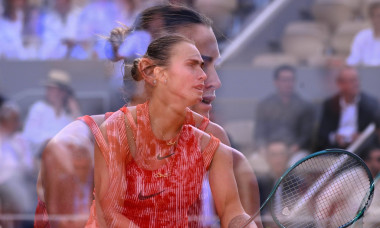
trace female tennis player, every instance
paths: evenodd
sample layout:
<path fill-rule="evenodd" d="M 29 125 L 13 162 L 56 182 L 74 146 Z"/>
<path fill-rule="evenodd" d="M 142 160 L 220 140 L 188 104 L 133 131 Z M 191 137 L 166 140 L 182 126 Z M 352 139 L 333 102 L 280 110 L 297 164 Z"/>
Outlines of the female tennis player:
<path fill-rule="evenodd" d="M 191 205 L 198 199 L 202 186 L 203 178 L 207 170 L 210 170 L 209 176 L 210 184 L 217 212 L 219 216 L 223 227 L 240 227 L 249 217 L 244 211 L 240 203 L 232 166 L 232 149 L 220 143 L 218 139 L 193 127 L 194 117 L 193 113 L 188 107 L 194 105 L 202 100 L 204 82 L 207 77 L 202 68 L 204 63 L 198 50 L 191 40 L 178 35 L 168 35 L 157 39 L 150 44 L 146 53 L 142 59 L 136 59 L 131 72 L 135 80 L 145 80 L 146 86 L 151 86 L 151 95 L 149 100 L 143 104 L 122 109 L 115 113 L 100 126 L 101 133 L 95 134 L 100 143 L 95 146 L 95 204 L 86 227 L 187 227 L 188 223 L 187 213 Z M 258 227 L 253 223 L 250 227 Z"/>
<path fill-rule="evenodd" d="M 91 177 L 91 159 L 93 151 L 94 141 L 92 130 L 102 123 L 108 115 L 96 115 L 86 124 L 79 120 L 72 123 L 65 128 L 49 142 L 43 154 L 41 173 L 38 184 L 40 191 L 40 200 L 37 210 L 36 223 L 35 227 L 44 227 L 49 222 L 55 226 L 70 227 L 84 227 L 82 217 L 71 218 L 67 217 L 49 221 L 47 215 L 73 214 L 77 215 L 84 213 L 76 210 L 74 199 L 79 199 L 78 193 L 82 192 L 82 198 L 88 198 L 88 201 L 82 200 L 81 207 L 91 202 L 92 185 L 87 176 Z M 215 69 L 215 64 L 219 54 L 215 36 L 211 28 L 211 22 L 202 15 L 190 9 L 184 7 L 167 5 L 162 5 L 145 9 L 141 14 L 139 25 L 144 29 L 151 27 L 164 33 L 179 33 L 195 41 L 204 61 L 204 70 L 207 76 L 205 83 L 202 101 L 190 108 L 200 113 L 195 120 L 194 126 L 200 129 L 212 134 L 228 145 L 229 141 L 223 129 L 202 116 L 208 116 L 211 108 L 211 104 L 215 97 L 215 90 L 220 87 L 220 81 Z M 259 196 L 256 178 L 246 158 L 239 151 L 233 150 L 233 163 L 234 172 L 239 191 L 240 198 L 246 212 L 251 214 L 259 209 Z M 79 157 L 90 162 L 81 162 L 83 170 L 81 176 L 77 174 L 78 168 L 76 164 Z M 77 191 L 78 187 L 87 184 L 87 191 Z M 80 179 L 82 184 L 78 185 L 74 181 Z"/>

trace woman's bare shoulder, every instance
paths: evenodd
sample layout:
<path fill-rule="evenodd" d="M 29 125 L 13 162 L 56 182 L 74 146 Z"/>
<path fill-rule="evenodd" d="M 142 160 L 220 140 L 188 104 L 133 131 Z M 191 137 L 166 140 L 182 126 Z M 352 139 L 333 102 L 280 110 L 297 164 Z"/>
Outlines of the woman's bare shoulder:
<path fill-rule="evenodd" d="M 230 142 L 226 133 L 224 129 L 219 125 L 211 121 L 210 121 L 207 126 L 205 130 L 206 133 L 211 134 L 217 138 L 223 143 L 229 146 L 230 144 Z M 201 115 L 193 111 L 192 111 L 196 126 L 199 126 L 202 122 L 204 118 L 205 117 Z"/>

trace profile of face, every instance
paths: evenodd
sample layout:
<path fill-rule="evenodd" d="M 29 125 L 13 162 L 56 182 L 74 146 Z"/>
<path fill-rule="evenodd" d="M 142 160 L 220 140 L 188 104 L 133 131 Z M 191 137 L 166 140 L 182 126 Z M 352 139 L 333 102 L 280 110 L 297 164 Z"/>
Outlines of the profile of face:
<path fill-rule="evenodd" d="M 47 102 L 51 105 L 55 107 L 63 106 L 64 105 L 64 101 L 67 95 L 66 91 L 65 91 L 57 86 L 46 86 L 46 94 L 45 94 Z"/>
<path fill-rule="evenodd" d="M 274 83 L 277 90 L 280 95 L 288 96 L 294 93 L 295 81 L 295 76 L 293 72 L 289 70 L 283 70 L 278 73 L 278 76 Z"/>
<path fill-rule="evenodd" d="M 380 31 L 380 6 L 376 6 L 378 7 L 373 8 L 371 11 L 370 19 L 373 27 L 375 30 Z"/>
<path fill-rule="evenodd" d="M 346 68 L 341 71 L 338 77 L 337 81 L 337 85 L 340 92 L 343 96 L 352 97 L 354 97 L 359 94 L 360 90 L 358 75 L 357 71 L 355 69 L 351 68 Z"/>
<path fill-rule="evenodd" d="M 266 157 L 268 164 L 270 167 L 272 172 L 276 178 L 280 177 L 287 168 L 288 166 L 289 154 L 290 152 L 288 147 L 285 143 L 281 142 L 271 142 L 266 148 Z"/>
<path fill-rule="evenodd" d="M 1 126 L 4 132 L 5 130 L 8 135 L 11 135 L 15 133 L 19 130 L 21 125 L 20 121 L 20 117 L 18 112 L 14 110 L 8 109 L 10 110 L 4 110 L 2 111 L 6 112 L 5 116 L 3 120 L 1 120 Z"/>
<path fill-rule="evenodd" d="M 159 73 L 157 89 L 160 89 L 162 93 L 166 93 L 174 102 L 178 102 L 188 106 L 201 102 L 206 79 L 206 75 L 202 68 L 203 66 L 203 61 L 199 52 L 195 45 L 184 41 L 174 45 L 171 51 L 168 65 L 164 67 L 162 71 L 158 71 Z"/>
<path fill-rule="evenodd" d="M 194 24 L 196 25 L 184 26 L 175 31 L 190 39 L 194 41 L 196 46 L 199 51 L 204 62 L 203 69 L 207 76 L 203 92 L 202 100 L 196 104 L 190 107 L 192 110 L 204 116 L 209 117 L 209 113 L 212 107 L 212 103 L 215 98 L 215 91 L 221 87 L 221 82 L 218 75 L 215 67 L 220 55 L 215 35 L 211 27 L 205 25 L 199 24 Z"/>

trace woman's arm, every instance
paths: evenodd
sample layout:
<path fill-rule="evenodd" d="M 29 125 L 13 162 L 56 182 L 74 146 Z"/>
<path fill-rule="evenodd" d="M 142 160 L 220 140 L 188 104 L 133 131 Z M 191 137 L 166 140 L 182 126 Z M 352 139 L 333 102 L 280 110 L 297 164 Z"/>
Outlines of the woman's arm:
<path fill-rule="evenodd" d="M 43 152 L 41 162 L 41 168 L 37 187 L 40 199 L 46 203 L 46 207 L 48 214 L 54 216 L 66 215 L 69 217 L 50 221 L 51 227 L 83 227 L 86 223 L 87 218 L 74 220 L 69 218 L 70 216 L 74 216 L 80 214 L 89 214 L 89 208 L 79 212 L 75 210 L 75 202 L 76 198 L 79 194 L 78 189 L 79 182 L 86 183 L 87 190 L 86 194 L 92 197 L 93 187 L 93 183 L 87 181 L 92 178 L 93 160 L 93 144 L 91 140 L 91 133 L 86 125 L 80 121 L 74 121 L 63 129 L 49 141 Z M 88 197 L 88 201 L 81 201 L 81 206 L 85 206 L 90 205 L 92 198 Z"/>
<path fill-rule="evenodd" d="M 95 190 L 96 215 L 99 227 L 130 227 L 128 228 L 139 227 L 131 221 L 121 213 L 120 208 L 124 207 L 121 202 L 122 202 L 122 194 L 126 194 L 125 191 L 121 191 L 120 187 L 120 183 L 115 185 L 114 186 L 115 181 L 118 182 L 124 181 L 119 178 L 114 176 L 112 178 L 110 175 L 110 168 L 112 165 L 112 169 L 118 169 L 117 165 L 122 165 L 124 161 L 111 161 L 107 164 L 103 154 L 105 151 L 102 152 L 98 145 L 95 143 L 95 150 L 94 154 L 95 158 L 95 168 L 94 172 Z M 104 138 L 106 139 L 106 128 L 104 123 L 100 128 Z"/>
<path fill-rule="evenodd" d="M 211 164 L 209 178 L 211 188 L 214 199 L 217 212 L 220 218 L 222 227 L 240 227 L 249 219 L 249 215 L 245 213 L 240 202 L 236 184 L 233 171 L 233 162 L 232 151 L 233 149 L 221 143 L 215 154 L 213 160 Z M 256 224 L 252 223 L 251 222 L 250 227 L 257 228 Z"/>
<path fill-rule="evenodd" d="M 259 189 L 257 179 L 255 174 L 253 170 L 246 157 L 240 152 L 236 150 L 232 150 L 233 162 L 233 170 L 237 185 L 239 197 L 244 210 L 250 215 L 252 215 L 260 210 L 260 200 Z M 208 126 L 205 130 L 208 133 L 210 133 L 220 140 L 224 145 L 230 146 L 230 143 L 226 133 L 222 127 L 212 122 Z M 261 219 L 259 214 L 255 219 L 258 228 L 262 228 Z"/>

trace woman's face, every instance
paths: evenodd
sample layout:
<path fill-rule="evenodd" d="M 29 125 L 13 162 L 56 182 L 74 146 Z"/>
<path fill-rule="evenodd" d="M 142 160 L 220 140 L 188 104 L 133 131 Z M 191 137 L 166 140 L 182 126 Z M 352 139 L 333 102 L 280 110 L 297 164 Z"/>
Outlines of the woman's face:
<path fill-rule="evenodd" d="M 192 110 L 204 116 L 208 117 L 210 111 L 212 107 L 212 103 L 215 98 L 215 91 L 221 87 L 221 82 L 215 68 L 216 63 L 220 56 L 216 38 L 211 28 L 207 26 L 199 24 L 194 25 L 185 26 L 175 31 L 195 42 L 195 44 L 199 51 L 204 62 L 204 66 L 203 69 L 207 76 L 205 83 L 203 94 L 201 102 L 198 103 L 191 107 Z"/>
<path fill-rule="evenodd" d="M 46 89 L 46 98 L 49 104 L 55 107 L 58 106 L 63 106 L 65 97 L 66 96 L 66 92 L 56 86 L 47 86 Z"/>
<path fill-rule="evenodd" d="M 186 42 L 180 42 L 172 48 L 168 66 L 165 67 L 160 76 L 160 81 L 159 85 L 164 93 L 168 93 L 168 96 L 173 97 L 176 101 L 188 106 L 201 102 L 204 88 L 205 86 L 206 75 L 202 68 L 203 66 L 203 61 L 197 48 L 193 44 Z"/>

